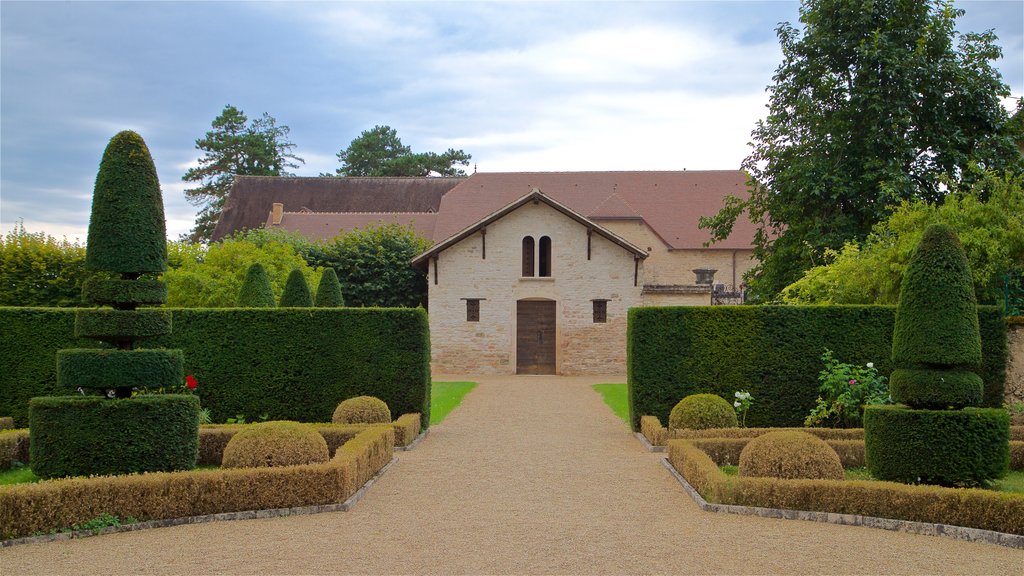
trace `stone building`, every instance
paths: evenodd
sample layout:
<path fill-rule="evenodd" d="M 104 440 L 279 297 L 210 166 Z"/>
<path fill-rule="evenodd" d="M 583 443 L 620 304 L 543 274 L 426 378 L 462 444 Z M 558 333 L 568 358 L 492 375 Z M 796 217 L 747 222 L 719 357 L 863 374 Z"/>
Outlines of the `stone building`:
<path fill-rule="evenodd" d="M 251 221 L 320 238 L 376 222 L 408 223 L 436 244 L 412 262 L 426 272 L 434 372 L 443 373 L 595 374 L 625 372 L 627 311 L 636 306 L 723 304 L 742 302 L 742 276 L 752 265 L 753 225 L 741 219 L 728 239 L 705 248 L 709 233 L 697 227 L 698 217 L 717 214 L 726 195 L 746 196 L 746 175 L 740 171 L 669 171 L 661 172 L 589 172 L 477 173 L 465 179 L 408 179 L 288 178 L 275 185 L 267 179 L 256 183 L 258 206 L 234 190 L 225 205 L 225 216 L 238 220 L 245 213 Z M 384 195 L 362 194 L 360 180 Z M 325 188 L 318 195 L 307 193 L 306 188 Z M 321 199 L 324 194 L 334 196 L 334 206 Z M 223 235 L 236 224 L 216 228 Z"/>

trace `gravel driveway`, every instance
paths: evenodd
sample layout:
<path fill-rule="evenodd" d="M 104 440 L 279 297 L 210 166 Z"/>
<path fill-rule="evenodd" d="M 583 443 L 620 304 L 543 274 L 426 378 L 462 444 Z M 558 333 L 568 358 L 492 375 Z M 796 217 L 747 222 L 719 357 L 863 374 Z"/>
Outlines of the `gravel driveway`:
<path fill-rule="evenodd" d="M 635 574 L 1020 574 L 1024 569 L 1024 552 L 996 546 L 872 529 L 701 512 L 658 462 L 664 455 L 645 452 L 626 426 L 607 409 L 589 384 L 624 381 L 624 377 L 459 377 L 436 380 L 475 380 L 481 384 L 415 450 L 399 454 L 400 459 L 350 512 L 180 526 L 59 542 L 17 546 L 0 551 L 0 573 L 5 575 L 58 574 L 400 574 Z"/>

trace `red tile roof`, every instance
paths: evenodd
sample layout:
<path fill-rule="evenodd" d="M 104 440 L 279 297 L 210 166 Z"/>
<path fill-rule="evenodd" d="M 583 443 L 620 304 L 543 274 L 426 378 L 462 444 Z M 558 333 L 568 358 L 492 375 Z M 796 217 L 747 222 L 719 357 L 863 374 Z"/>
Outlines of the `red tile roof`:
<path fill-rule="evenodd" d="M 343 230 L 347 232 L 357 228 L 364 229 L 371 224 L 394 223 L 402 225 L 411 225 L 416 232 L 427 239 L 432 239 L 437 215 L 433 213 L 374 213 L 360 212 L 344 213 L 322 212 L 283 212 L 281 224 L 272 226 L 272 215 L 269 215 L 265 223 L 267 228 L 277 228 L 300 233 L 311 240 L 328 240 L 335 237 Z"/>
<path fill-rule="evenodd" d="M 440 242 L 516 200 L 528 194 L 535 188 L 577 213 L 590 216 L 597 220 L 641 217 L 670 249 L 699 249 L 710 237 L 710 233 L 697 227 L 698 217 L 715 215 L 722 206 L 724 197 L 731 194 L 742 198 L 747 196 L 746 174 L 738 169 L 729 171 L 561 172 L 476 173 L 446 193 L 441 200 L 433 237 L 436 242 Z M 739 219 L 730 238 L 711 246 L 720 249 L 748 249 L 752 246 L 754 227 L 748 220 Z"/>

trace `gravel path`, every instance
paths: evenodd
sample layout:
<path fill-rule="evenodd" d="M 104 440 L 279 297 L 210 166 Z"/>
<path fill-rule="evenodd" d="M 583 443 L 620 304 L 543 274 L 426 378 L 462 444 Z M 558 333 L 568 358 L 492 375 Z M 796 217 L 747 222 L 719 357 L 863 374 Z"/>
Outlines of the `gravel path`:
<path fill-rule="evenodd" d="M 480 385 L 413 451 L 398 454 L 400 459 L 350 512 L 182 526 L 51 543 L 26 545 L 0 550 L 0 574 L 306 574 L 310 573 L 571 574 L 671 573 L 676 574 L 1020 574 L 1024 569 L 1024 552 L 991 545 L 857 527 L 702 513 L 658 462 L 663 455 L 647 453 L 589 386 L 596 382 L 624 382 L 622 377 L 573 378 L 532 376 L 479 378 Z"/>

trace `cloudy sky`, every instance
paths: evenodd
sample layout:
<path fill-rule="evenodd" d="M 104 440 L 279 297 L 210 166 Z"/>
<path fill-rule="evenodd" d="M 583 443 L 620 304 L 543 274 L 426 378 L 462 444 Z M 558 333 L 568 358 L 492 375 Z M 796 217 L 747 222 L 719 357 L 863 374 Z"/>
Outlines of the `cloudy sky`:
<path fill-rule="evenodd" d="M 7 233 L 22 219 L 28 231 L 84 239 L 96 170 L 106 142 L 121 129 L 136 129 L 148 143 L 159 171 L 171 239 L 191 228 L 196 210 L 184 201 L 182 175 L 201 155 L 194 145 L 227 103 L 256 118 L 265 111 L 290 128 L 296 154 L 307 161 L 296 174 L 313 176 L 339 167 L 335 155 L 362 131 L 379 124 L 391 125 L 414 151 L 442 151 L 452 146 L 471 153 L 479 171 L 736 169 L 747 154 L 750 132 L 768 100 L 764 90 L 781 58 L 774 30 L 779 21 L 797 22 L 799 3 L 791 1 L 491 3 L 12 2 L 0 1 L 0 233 Z M 1016 98 L 1024 95 L 1024 3 L 1017 1 L 962 1 L 961 31 L 996 30 L 1005 54 L 997 66 Z"/>

